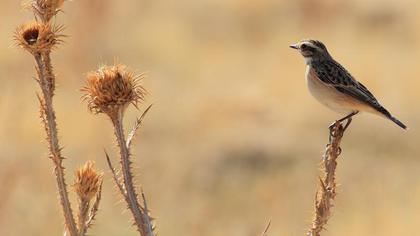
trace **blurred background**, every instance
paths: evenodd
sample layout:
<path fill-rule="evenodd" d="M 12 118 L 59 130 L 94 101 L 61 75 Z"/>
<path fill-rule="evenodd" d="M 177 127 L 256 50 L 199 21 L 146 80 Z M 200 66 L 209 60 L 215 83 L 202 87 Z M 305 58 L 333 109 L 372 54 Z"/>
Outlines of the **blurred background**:
<path fill-rule="evenodd" d="M 53 63 L 58 77 L 55 104 L 69 183 L 73 183 L 73 171 L 90 159 L 95 160 L 97 168 L 105 171 L 104 192 L 99 214 L 91 235 L 137 235 L 131 224 L 130 214 L 116 191 L 103 154 L 104 147 L 117 158 L 111 125 L 105 116 L 89 114 L 79 89 L 85 82 L 85 73 L 104 63 L 113 63 L 115 58 L 139 73 L 148 73 L 144 83 L 151 95 L 142 107 L 154 103 L 135 142 L 134 154 L 138 183 L 142 185 L 156 221 L 159 235 L 212 235 L 258 236 L 271 218 L 270 235 L 304 235 L 311 220 L 322 152 L 327 141 L 327 126 L 339 117 L 316 102 L 308 93 L 304 79 L 305 66 L 302 57 L 287 46 L 304 38 L 315 38 L 324 42 L 333 56 L 372 91 L 383 105 L 411 128 L 405 132 L 390 121 L 365 113 L 356 117 L 343 140 L 338 169 L 339 192 L 327 230 L 323 235 L 417 235 L 420 216 L 420 140 L 419 78 L 420 46 L 420 2 L 416 0 L 356 0 L 350 1 L 318 0 L 200 0 L 124 0 L 74 0 L 65 3 L 64 12 L 56 18 L 57 23 L 65 25 L 66 42 L 53 53 Z M 14 46 L 12 35 L 17 25 L 33 18 L 32 13 L 22 10 L 19 0 L 3 0 L 0 4 L 0 81 L 0 235 L 60 235 L 63 229 L 61 209 L 58 204 L 57 191 L 52 173 L 52 163 L 47 157 L 45 137 L 38 115 L 34 62 L 30 55 Z M 130 108 L 125 121 L 128 130 L 141 111 Z"/>

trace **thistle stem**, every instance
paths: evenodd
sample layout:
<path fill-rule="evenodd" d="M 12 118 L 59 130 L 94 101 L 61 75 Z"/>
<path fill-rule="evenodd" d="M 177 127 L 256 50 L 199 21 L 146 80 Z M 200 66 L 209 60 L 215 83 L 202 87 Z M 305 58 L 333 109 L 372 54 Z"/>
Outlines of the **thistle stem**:
<path fill-rule="evenodd" d="M 47 67 L 51 69 L 51 65 L 46 65 L 40 53 L 36 53 L 34 56 L 37 66 L 40 87 L 42 91 L 43 103 L 41 103 L 41 109 L 45 117 L 44 123 L 47 134 L 47 139 L 50 153 L 50 157 L 53 161 L 55 166 L 54 170 L 58 187 L 61 205 L 64 213 L 65 223 L 69 236 L 77 236 L 77 229 L 73 215 L 70 202 L 68 196 L 67 186 L 65 182 L 65 176 L 64 169 L 62 162 L 61 150 L 58 143 L 57 126 L 55 114 L 52 103 L 52 96 L 53 92 L 50 80 L 53 81 L 53 76 L 52 71 L 48 71 Z"/>
<path fill-rule="evenodd" d="M 133 178 L 131 170 L 131 162 L 129 159 L 130 154 L 126 143 L 122 121 L 122 111 L 120 111 L 117 118 L 112 119 L 114 127 L 114 131 L 117 138 L 119 149 L 120 147 L 121 162 L 123 178 L 123 182 L 126 192 L 126 200 L 129 208 L 133 215 L 135 223 L 139 232 L 143 236 L 149 235 L 148 233 L 147 226 L 143 219 L 143 214 L 140 208 L 138 201 L 137 194 L 134 187 L 133 182 Z"/>
<path fill-rule="evenodd" d="M 87 223 L 88 217 L 88 212 L 90 208 L 90 202 L 88 199 L 82 198 L 80 199 L 79 200 L 79 205 L 78 222 L 79 236 L 83 236 L 86 234 L 87 228 L 86 221 Z"/>
<path fill-rule="evenodd" d="M 336 176 L 337 159 L 341 153 L 340 143 L 345 131 L 340 121 L 336 121 L 330 128 L 329 142 L 327 145 L 324 156 L 323 165 L 323 176 L 319 178 L 320 183 L 316 194 L 315 207 L 315 214 L 313 220 L 312 225 L 307 234 L 307 236 L 320 236 L 321 231 L 323 231 L 331 215 L 331 211 L 336 194 L 336 187 L 337 185 L 335 176 Z"/>

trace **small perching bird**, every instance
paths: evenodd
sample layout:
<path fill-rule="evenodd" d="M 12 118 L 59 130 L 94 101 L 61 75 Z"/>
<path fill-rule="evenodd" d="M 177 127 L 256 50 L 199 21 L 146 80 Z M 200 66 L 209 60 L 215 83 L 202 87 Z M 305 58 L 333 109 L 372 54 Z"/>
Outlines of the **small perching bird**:
<path fill-rule="evenodd" d="M 322 42 L 315 40 L 303 40 L 298 43 L 289 46 L 296 49 L 301 53 L 304 58 L 307 65 L 306 70 L 306 80 L 310 92 L 320 103 L 337 112 L 346 116 L 339 120 L 340 122 L 347 120 L 346 128 L 350 124 L 352 117 L 360 112 L 368 112 L 382 116 L 392 121 L 402 128 L 407 130 L 407 126 L 393 116 L 382 106 L 368 89 L 362 84 L 354 79 L 352 75 L 341 65 L 333 59 Z"/>

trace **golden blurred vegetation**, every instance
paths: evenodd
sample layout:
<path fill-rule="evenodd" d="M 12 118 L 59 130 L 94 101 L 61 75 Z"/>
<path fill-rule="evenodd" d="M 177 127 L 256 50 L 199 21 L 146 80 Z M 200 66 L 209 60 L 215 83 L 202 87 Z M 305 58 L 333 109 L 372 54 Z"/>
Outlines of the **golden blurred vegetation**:
<path fill-rule="evenodd" d="M 415 0 L 371 0 L 367 1 L 299 0 L 295 1 L 277 0 L 176 0 L 128 0 L 124 1 L 96 0 L 82 1 L 66 1 L 63 13 L 55 20 L 66 25 L 66 43 L 52 55 L 58 79 L 55 104 L 69 183 L 76 168 L 89 159 L 96 160 L 96 167 L 105 171 L 103 202 L 91 235 L 137 235 L 131 225 L 129 212 L 121 212 L 122 203 L 106 166 L 103 147 L 115 147 L 109 122 L 89 114 L 78 90 L 84 83 L 85 73 L 105 62 L 112 63 L 116 57 L 126 64 L 148 74 L 145 85 L 152 95 L 148 102 L 154 104 L 136 141 L 134 152 L 139 181 L 145 190 L 160 235 L 259 235 L 269 218 L 272 222 L 269 235 L 303 235 L 311 220 L 321 153 L 327 140 L 327 126 L 338 116 L 317 103 L 306 90 L 304 79 L 304 64 L 300 55 L 287 46 L 303 38 L 322 39 L 334 57 L 349 69 L 356 78 L 364 83 L 389 110 L 411 128 L 406 132 L 385 119 L 363 114 L 356 117 L 343 140 L 338 169 L 339 190 L 332 218 L 324 235 L 417 235 L 420 216 L 420 150 L 418 146 L 420 122 L 418 65 L 420 61 L 420 2 Z M 17 25 L 34 17 L 22 9 L 19 1 L 3 0 L 0 4 L 2 19 L 0 26 L 0 111 L 0 235 L 56 235 L 62 232 L 62 219 L 50 162 L 47 158 L 43 131 L 38 116 L 34 62 L 30 56 L 13 46 L 12 35 Z M 139 112 L 131 108 L 126 121 L 134 121 Z"/>

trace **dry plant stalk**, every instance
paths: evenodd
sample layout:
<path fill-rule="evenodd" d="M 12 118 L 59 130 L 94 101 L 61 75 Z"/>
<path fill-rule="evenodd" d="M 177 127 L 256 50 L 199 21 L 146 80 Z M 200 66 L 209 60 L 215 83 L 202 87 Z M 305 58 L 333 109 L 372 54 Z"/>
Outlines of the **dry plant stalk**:
<path fill-rule="evenodd" d="M 344 133 L 344 129 L 342 125 L 338 120 L 330 128 L 330 133 L 329 142 L 326 147 L 323 162 L 323 177 L 318 178 L 320 182 L 318 190 L 316 194 L 315 207 L 315 214 L 312 222 L 312 226 L 306 235 L 311 236 L 320 236 L 321 231 L 324 229 L 330 217 L 331 213 L 331 209 L 333 206 L 333 201 L 336 195 L 336 185 L 337 187 L 335 176 L 337 162 L 336 160 L 341 153 L 340 143 Z"/>
<path fill-rule="evenodd" d="M 99 204 L 101 199 L 101 193 L 103 178 L 103 174 L 97 172 L 94 168 L 94 162 L 88 161 L 85 165 L 79 168 L 75 173 L 75 180 L 73 185 L 74 189 L 78 196 L 78 202 L 79 206 L 78 219 L 77 226 L 78 224 L 79 235 L 85 235 L 87 230 L 92 224 L 95 217 L 97 213 Z M 90 206 L 92 198 L 95 198 L 92 207 Z"/>
<path fill-rule="evenodd" d="M 137 76 L 133 73 L 127 70 L 125 66 L 117 64 L 112 66 L 102 66 L 96 71 L 88 73 L 87 78 L 87 85 L 81 89 L 85 94 L 83 99 L 87 101 L 89 110 L 94 113 L 103 113 L 107 115 L 112 122 L 120 154 L 121 171 L 117 171 L 113 166 L 108 154 L 105 152 L 108 164 L 110 168 L 117 187 L 127 204 L 128 209 L 131 211 L 137 229 L 142 236 L 154 236 L 154 228 L 152 225 L 144 195 L 142 192 L 143 206 L 139 203 L 139 197 L 134 186 L 132 164 L 130 151 L 132 140 L 142 121 L 145 115 L 151 106 L 149 106 L 137 120 L 132 130 L 126 138 L 123 125 L 123 119 L 125 111 L 129 104 L 133 104 L 136 108 L 138 103 L 143 101 L 147 93 L 145 89 L 138 83 L 142 79 L 142 75 Z"/>
<path fill-rule="evenodd" d="M 261 236 L 268 236 L 268 231 L 271 225 L 271 221 L 270 219 L 264 230 L 261 234 Z"/>
<path fill-rule="evenodd" d="M 58 137 L 58 131 L 55 112 L 53 106 L 53 100 L 56 78 L 53 69 L 50 54 L 62 40 L 63 35 L 59 34 L 64 27 L 54 25 L 51 21 L 54 16 L 59 12 L 64 0 L 31 0 L 26 6 L 34 12 L 35 16 L 35 20 L 31 22 L 23 24 L 17 28 L 14 38 L 18 46 L 32 54 L 36 62 L 37 80 L 42 92 L 38 97 L 40 104 L 40 117 L 44 125 L 50 158 L 54 164 L 54 171 L 61 204 L 63 211 L 66 235 L 73 236 L 84 235 L 85 229 L 78 229 L 73 214 L 68 194 L 63 163 L 64 158 L 61 153 L 62 148 L 60 147 Z M 99 204 L 100 196 L 96 196 L 98 197 L 97 204 Z M 100 195 L 100 189 L 96 194 Z"/>

